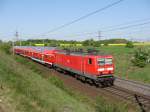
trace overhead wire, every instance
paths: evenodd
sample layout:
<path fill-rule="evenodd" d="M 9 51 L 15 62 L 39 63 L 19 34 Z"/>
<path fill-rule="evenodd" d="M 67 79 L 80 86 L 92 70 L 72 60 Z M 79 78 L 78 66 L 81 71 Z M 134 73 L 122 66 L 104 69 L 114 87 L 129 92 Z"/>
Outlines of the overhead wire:
<path fill-rule="evenodd" d="M 99 29 L 96 31 L 92 32 L 82 32 L 74 34 L 65 35 L 65 36 L 70 37 L 75 37 L 73 36 L 77 37 L 76 36 L 84 35 L 88 35 L 97 33 L 97 31 L 102 31 L 102 32 L 105 31 L 106 32 L 107 31 L 111 31 L 112 30 L 113 31 L 121 29 L 127 29 L 127 25 L 129 25 L 128 28 L 129 26 L 132 27 L 130 26 L 134 27 L 144 25 L 146 24 L 144 23 L 145 24 L 139 22 L 147 22 L 147 20 L 149 25 L 150 18 L 146 18 L 146 19 L 139 20 L 127 22 L 128 23 L 124 23 L 117 25 L 110 26 L 104 27 L 102 27 L 101 30 Z M 118 29 L 118 26 L 122 26 L 120 27 Z M 138 24 L 133 24 L 136 23 Z M 54 33 L 53 35 L 55 35 Z"/>
<path fill-rule="evenodd" d="M 114 6 L 115 5 L 119 4 L 121 2 L 125 0 L 119 0 L 117 1 L 112 3 L 102 8 L 96 10 L 85 15 L 73 20 L 69 22 L 59 26 L 47 32 L 41 34 L 41 36 L 44 36 L 53 32 L 57 31 L 61 29 L 77 22 L 86 18 L 88 18 L 88 17 L 100 12 Z M 132 22 L 120 24 L 121 25 L 117 25 L 114 27 L 117 27 L 119 28 L 112 28 L 113 26 L 109 26 L 108 28 L 104 27 L 104 29 L 109 29 L 107 30 L 99 30 L 103 32 L 108 32 L 113 31 L 126 29 L 140 26 L 145 25 L 150 23 L 150 21 L 149 22 L 139 23 L 140 24 L 127 25 L 128 24 L 132 24 Z M 73 36 L 77 37 L 75 36 L 89 35 L 97 33 L 98 32 L 88 32 L 86 33 L 76 34 L 70 37 L 75 37 Z M 134 21 L 137 22 L 142 21 L 140 20 L 136 20 L 138 21 Z M 123 25 L 125 24 L 126 26 L 122 26 Z M 150 19 L 149 17 L 148 20 L 150 20 Z M 122 27 L 118 27 L 119 26 L 120 26 Z M 112 29 L 110 29 L 111 27 Z"/>
<path fill-rule="evenodd" d="M 105 10 L 113 6 L 118 4 L 123 1 L 125 0 L 119 0 L 117 1 L 112 3 L 102 8 L 96 10 L 85 15 L 73 20 L 69 22 L 59 26 L 45 33 L 42 34 L 44 34 L 51 33 L 61 29 L 75 23 L 88 17 L 100 12 Z"/>
<path fill-rule="evenodd" d="M 108 27 L 104 27 L 104 29 L 109 29 L 107 30 L 98 30 L 104 33 L 107 32 L 105 33 L 119 30 L 122 30 L 135 27 L 135 28 L 141 26 L 148 25 L 150 22 L 150 18 L 146 19 L 133 21 L 127 23 L 123 23 L 118 25 L 114 25 L 109 27 L 108 25 Z M 83 36 L 90 35 L 94 35 L 98 33 L 99 32 L 95 31 L 93 32 L 84 32 L 83 34 L 83 32 L 75 34 L 64 35 L 64 37 L 72 37 Z M 57 34 L 52 34 L 54 35 L 50 35 L 53 36 Z M 117 27 L 120 26 L 122 27 Z M 137 24 L 134 24 L 135 23 Z"/>
<path fill-rule="evenodd" d="M 146 25 L 150 24 L 150 21 L 142 23 L 128 25 L 116 28 L 115 28 L 108 30 L 99 30 L 102 32 L 106 32 L 106 33 L 111 31 L 122 30 L 130 28 L 135 27 Z M 68 37 L 74 37 L 86 35 L 90 35 L 98 33 L 99 32 L 94 31 L 96 32 L 90 32 L 77 34 L 71 35 L 65 35 Z M 117 26 L 117 25 L 116 24 L 116 26 Z M 120 25 L 119 24 L 119 26 L 120 26 Z"/>
<path fill-rule="evenodd" d="M 113 31 L 117 30 L 121 30 L 130 28 L 144 25 L 150 24 L 150 21 L 146 22 L 137 24 L 130 25 L 121 27 L 108 30 L 104 30 L 104 32 Z"/>

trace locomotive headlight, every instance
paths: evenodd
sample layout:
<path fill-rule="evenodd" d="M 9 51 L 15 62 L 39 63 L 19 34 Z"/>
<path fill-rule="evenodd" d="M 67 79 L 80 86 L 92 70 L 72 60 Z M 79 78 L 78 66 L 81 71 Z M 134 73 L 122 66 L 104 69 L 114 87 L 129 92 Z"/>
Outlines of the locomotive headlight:
<path fill-rule="evenodd" d="M 109 67 L 111 68 L 107 68 L 107 70 L 113 70 L 113 67 Z"/>
<path fill-rule="evenodd" d="M 105 68 L 99 68 L 98 71 L 100 71 L 100 72 L 105 70 L 103 69 Z"/>

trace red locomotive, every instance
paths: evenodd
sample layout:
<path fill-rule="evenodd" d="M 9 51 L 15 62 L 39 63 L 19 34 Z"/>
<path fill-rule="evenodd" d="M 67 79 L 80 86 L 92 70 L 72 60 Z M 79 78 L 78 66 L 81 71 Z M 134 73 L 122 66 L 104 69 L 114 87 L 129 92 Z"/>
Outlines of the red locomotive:
<path fill-rule="evenodd" d="M 80 79 L 84 82 L 88 82 L 92 84 L 96 84 L 98 86 L 109 86 L 113 85 L 114 81 L 114 75 L 113 77 L 114 72 L 114 68 L 113 57 L 110 55 L 98 55 L 90 54 L 76 53 L 74 52 L 70 53 L 58 50 L 56 48 L 52 47 L 33 47 L 17 46 L 13 48 L 16 54 L 22 55 L 26 57 L 28 57 L 43 64 L 46 64 L 54 68 L 65 71 L 70 72 L 72 72 L 76 78 Z"/>

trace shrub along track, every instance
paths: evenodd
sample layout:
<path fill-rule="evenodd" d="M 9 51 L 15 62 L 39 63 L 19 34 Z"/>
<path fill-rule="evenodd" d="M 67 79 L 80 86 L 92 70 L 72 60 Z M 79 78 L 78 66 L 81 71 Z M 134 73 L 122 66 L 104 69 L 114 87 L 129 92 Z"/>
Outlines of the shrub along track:
<path fill-rule="evenodd" d="M 139 105 L 142 111 L 145 112 L 149 112 L 150 108 L 150 98 L 141 94 L 130 91 L 126 89 L 121 88 L 117 86 L 108 87 L 104 88 L 96 88 L 95 86 L 91 86 L 91 84 L 84 83 L 81 81 L 76 80 L 70 73 L 64 73 L 59 71 L 59 72 L 53 69 L 51 69 L 47 67 L 42 65 L 43 64 L 38 64 L 35 62 L 37 64 L 38 70 L 42 72 L 43 75 L 42 76 L 46 78 L 50 77 L 51 76 L 56 76 L 60 78 L 64 83 L 65 85 L 66 86 L 74 90 L 76 90 L 85 95 L 89 96 L 93 99 L 94 97 L 94 99 L 98 96 L 102 96 L 111 101 L 122 101 L 122 100 L 128 103 L 129 104 L 131 104 L 131 108 L 135 108 L 133 107 Z M 31 61 L 30 59 L 27 61 Z"/>

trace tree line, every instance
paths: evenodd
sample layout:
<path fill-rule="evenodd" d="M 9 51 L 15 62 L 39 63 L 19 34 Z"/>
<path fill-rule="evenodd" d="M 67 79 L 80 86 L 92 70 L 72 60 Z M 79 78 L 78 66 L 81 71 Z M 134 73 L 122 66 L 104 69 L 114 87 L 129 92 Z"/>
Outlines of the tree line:
<path fill-rule="evenodd" d="M 19 46 L 21 42 L 22 47 L 23 46 L 35 46 L 35 44 L 44 44 L 44 46 L 50 46 L 55 47 L 63 45 L 65 45 L 65 44 L 70 46 L 74 46 L 79 45 L 79 44 L 83 46 L 87 46 L 100 47 L 101 45 L 105 45 L 107 46 L 109 44 L 115 44 L 122 43 L 126 43 L 129 41 L 125 39 L 116 39 L 100 40 L 88 39 L 83 41 L 69 40 L 63 40 L 47 39 L 30 39 L 28 40 L 23 41 L 19 42 L 21 41 L 17 41 L 16 40 L 15 45 L 18 45 Z"/>

